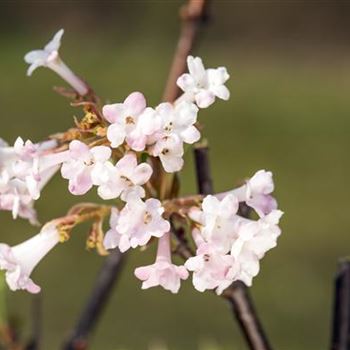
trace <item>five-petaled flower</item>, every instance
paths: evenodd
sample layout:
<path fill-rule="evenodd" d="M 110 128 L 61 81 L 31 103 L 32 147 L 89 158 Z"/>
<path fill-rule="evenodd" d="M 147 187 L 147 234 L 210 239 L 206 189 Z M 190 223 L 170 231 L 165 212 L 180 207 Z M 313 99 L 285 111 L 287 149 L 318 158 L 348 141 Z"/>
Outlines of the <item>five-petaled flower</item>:
<path fill-rule="evenodd" d="M 123 209 L 119 212 L 115 209 L 112 213 L 110 222 L 111 228 L 106 234 L 104 244 L 106 249 L 112 249 L 118 247 L 122 253 L 130 248 L 134 248 L 146 245 L 152 237 L 160 238 L 167 232 L 170 230 L 170 223 L 162 217 L 164 210 L 160 201 L 154 198 L 150 198 L 144 201 L 135 192 L 131 192 L 126 199 L 127 201 Z"/>

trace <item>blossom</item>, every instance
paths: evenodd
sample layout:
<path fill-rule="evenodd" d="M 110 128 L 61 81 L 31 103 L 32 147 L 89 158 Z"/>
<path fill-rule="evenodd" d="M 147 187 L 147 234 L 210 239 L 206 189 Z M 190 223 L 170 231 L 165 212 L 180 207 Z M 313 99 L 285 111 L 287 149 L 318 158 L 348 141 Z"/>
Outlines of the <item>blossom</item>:
<path fill-rule="evenodd" d="M 30 276 L 36 266 L 56 245 L 59 241 L 59 235 L 55 226 L 51 225 L 45 225 L 40 233 L 39 233 L 26 241 L 15 246 L 11 247 L 6 244 L 0 244 L 0 269 L 6 271 L 6 281 L 12 291 L 21 290 L 26 290 L 31 293 L 36 293 L 40 292 L 40 287 L 33 282 Z"/>
<path fill-rule="evenodd" d="M 75 195 L 83 195 L 91 189 L 93 185 L 92 174 L 94 170 L 102 171 L 111 155 L 111 148 L 104 146 L 98 146 L 90 148 L 82 142 L 77 140 L 72 140 L 69 146 L 69 159 L 63 163 L 61 170 L 62 177 L 69 180 L 69 191 Z"/>
<path fill-rule="evenodd" d="M 135 268 L 135 276 L 142 281 L 142 289 L 146 289 L 160 285 L 165 289 L 175 293 L 179 291 L 181 283 L 181 280 L 185 280 L 188 278 L 189 274 L 184 266 L 177 266 L 171 263 L 170 238 L 170 234 L 166 232 L 158 241 L 157 257 L 155 263 L 151 265 Z"/>
<path fill-rule="evenodd" d="M 140 151 L 144 149 L 147 141 L 147 135 L 151 135 L 159 126 L 159 119 L 151 108 L 146 108 L 146 101 L 144 95 L 139 92 L 133 92 L 125 99 L 123 103 L 110 104 L 103 106 L 103 114 L 106 120 L 111 123 L 107 130 L 107 137 L 113 148 L 117 148 L 126 140 L 129 146 L 136 151 Z"/>
<path fill-rule="evenodd" d="M 118 246 L 120 251 L 123 252 L 130 248 L 134 248 L 146 245 L 152 237 L 160 238 L 167 232 L 170 230 L 170 223 L 162 217 L 164 210 L 159 200 L 151 198 L 144 201 L 136 194 L 132 192 L 128 195 L 126 204 L 123 209 L 119 212 L 115 209 L 112 213 L 110 222 L 111 228 L 106 234 L 104 241 L 105 249 L 113 249 Z"/>
<path fill-rule="evenodd" d="M 58 153 L 53 153 L 53 150 L 56 145 L 56 141 L 47 141 L 37 144 L 33 144 L 29 139 L 25 142 L 19 137 L 16 141 L 13 147 L 8 147 L 4 142 L 0 148 L 0 210 L 7 210 L 12 211 L 13 218 L 17 218 L 17 216 L 28 219 L 33 224 L 37 223 L 36 214 L 33 208 L 33 201 L 38 199 L 43 188 L 51 178 L 57 171 L 61 162 L 65 159 L 66 154 L 64 152 Z"/>
<path fill-rule="evenodd" d="M 194 104 L 186 101 L 181 102 L 181 103 L 174 105 L 168 102 L 162 103 L 156 107 L 156 111 L 159 115 L 161 119 L 162 125 L 162 136 L 170 136 L 175 133 L 184 143 L 192 144 L 200 139 L 200 134 L 198 130 L 194 125 L 197 120 L 198 107 Z"/>
<path fill-rule="evenodd" d="M 151 147 L 149 149 L 150 154 L 156 157 L 159 157 L 164 168 L 165 172 L 172 173 L 178 171 L 183 167 L 184 161 L 182 157 L 184 153 L 183 144 L 182 140 L 175 134 L 171 134 L 170 136 L 166 136 L 159 140 Z"/>
<path fill-rule="evenodd" d="M 277 245 L 277 239 L 281 232 L 278 224 L 283 213 L 279 210 L 273 210 L 256 220 L 245 218 L 237 214 L 239 199 L 233 193 L 240 195 L 243 190 L 233 191 L 220 195 L 220 199 L 210 195 L 204 198 L 201 208 L 191 208 L 189 215 L 196 225 L 192 232 L 195 243 L 197 247 L 196 256 L 188 260 L 185 265 L 187 269 L 194 272 L 193 281 L 195 288 L 201 291 L 218 288 L 216 293 L 220 293 L 233 282 L 237 280 L 243 281 L 246 285 L 251 286 L 253 277 L 258 274 L 260 267 L 260 261 L 264 256 L 266 252 Z M 253 191 L 263 192 L 270 192 L 271 188 L 263 178 L 264 173 L 259 173 L 251 183 Z"/>
<path fill-rule="evenodd" d="M 203 241 L 198 247 L 196 252 L 196 256 L 190 258 L 186 261 L 185 266 L 189 271 L 193 271 L 193 284 L 196 290 L 203 292 L 207 290 L 215 289 L 217 294 L 221 294 L 223 290 L 230 286 L 237 277 L 239 270 L 239 265 L 234 257 L 234 256 L 217 251 L 215 245 Z"/>
<path fill-rule="evenodd" d="M 275 199 L 271 194 L 274 190 L 273 174 L 269 171 L 263 170 L 258 170 L 250 179 L 246 181 L 246 184 L 234 190 L 229 192 L 233 194 L 237 197 L 240 202 L 246 202 L 246 204 L 254 209 L 258 214 L 261 217 L 269 213 L 273 210 L 277 209 L 277 203 Z"/>
<path fill-rule="evenodd" d="M 201 210 L 197 208 L 193 208 L 190 212 L 190 217 L 201 225 L 201 234 L 205 241 L 213 244 L 216 246 L 216 250 L 225 253 L 230 251 L 233 241 L 237 235 L 234 224 L 237 217 L 238 201 L 234 195 L 228 193 L 221 201 L 215 197 L 211 195 L 206 196 L 203 201 Z"/>
<path fill-rule="evenodd" d="M 43 49 L 31 51 L 25 55 L 24 59 L 26 63 L 30 65 L 27 71 L 27 75 L 29 76 L 39 67 L 47 67 L 54 71 L 66 81 L 82 96 L 86 95 L 89 90 L 84 82 L 73 73 L 70 69 L 61 59 L 58 51 L 61 45 L 61 39 L 65 30 L 60 29 L 54 36 L 50 42 Z"/>
<path fill-rule="evenodd" d="M 283 214 L 283 212 L 279 210 L 273 210 L 272 212 L 257 221 L 241 218 L 237 224 L 239 232 L 237 240 L 234 243 L 230 253 L 237 257 L 243 249 L 247 249 L 253 252 L 259 259 L 263 258 L 266 252 L 276 246 L 277 239 L 281 233 L 281 231 L 278 225 L 279 221 Z"/>
<path fill-rule="evenodd" d="M 114 166 L 109 162 L 105 164 L 98 164 L 92 174 L 92 179 L 95 185 L 98 185 L 98 193 L 101 198 L 108 199 L 116 198 L 120 196 L 124 201 L 126 198 L 128 193 L 135 190 L 142 197 L 146 194 L 142 187 L 150 178 L 152 174 L 152 169 L 150 165 L 146 163 L 137 164 L 137 158 L 135 153 L 128 153 L 122 158 Z"/>
<path fill-rule="evenodd" d="M 199 108 L 206 108 L 214 102 L 216 97 L 224 100 L 228 100 L 230 96 L 229 90 L 227 88 L 224 84 L 230 78 L 225 67 L 221 67 L 214 69 L 205 69 L 202 60 L 198 57 L 188 56 L 187 62 L 189 73 L 186 73 L 180 76 L 177 81 L 177 85 L 184 91 L 184 95 L 180 97 L 180 101 L 183 100 L 195 101 Z"/>
<path fill-rule="evenodd" d="M 254 221 L 242 218 L 238 224 L 239 228 L 239 233 L 238 238 L 234 243 L 231 250 L 231 255 L 240 263 L 240 270 L 238 278 L 243 281 L 246 285 L 251 286 L 253 277 L 257 275 L 259 271 L 259 260 L 263 258 L 266 252 L 277 245 L 277 239 L 281 232 L 278 224 L 283 212 L 279 210 L 273 210 L 272 212 L 257 221 Z"/>

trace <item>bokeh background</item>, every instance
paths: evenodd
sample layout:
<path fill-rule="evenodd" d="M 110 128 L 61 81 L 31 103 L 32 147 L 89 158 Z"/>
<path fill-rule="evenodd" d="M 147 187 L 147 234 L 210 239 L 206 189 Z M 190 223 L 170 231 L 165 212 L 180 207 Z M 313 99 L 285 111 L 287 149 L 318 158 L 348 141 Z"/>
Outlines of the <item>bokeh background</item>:
<path fill-rule="evenodd" d="M 340 1 L 215 1 L 211 6 L 212 20 L 204 32 L 195 53 L 201 56 L 209 67 L 226 65 L 231 75 L 228 85 L 233 95 L 229 102 L 219 102 L 200 113 L 200 121 L 205 124 L 204 135 L 210 142 L 213 173 L 217 192 L 230 188 L 262 167 L 275 173 L 276 192 L 281 208 L 285 213 L 282 223 L 283 234 L 277 247 L 266 256 L 251 291 L 267 332 L 275 348 L 283 350 L 325 349 L 329 346 L 334 271 L 338 258 L 350 254 L 349 182 L 350 174 L 350 98 L 349 2 Z M 64 60 L 90 83 L 105 101 L 122 101 L 131 91 L 139 90 L 145 93 L 151 106 L 158 103 L 162 93 L 179 31 L 178 10 L 183 1 L 58 1 L 1 1 L 0 6 L 0 99 L 1 103 L 0 136 L 12 144 L 18 135 L 38 141 L 48 134 L 67 129 L 80 111 L 69 106 L 66 100 L 52 91 L 51 86 L 63 84 L 52 72 L 40 68 L 30 79 L 26 77 L 23 56 L 29 50 L 40 47 L 62 26 L 66 31 L 61 52 Z M 225 302 L 210 293 L 197 293 L 187 280 L 178 295 L 172 295 L 160 289 L 142 291 L 133 274 L 134 267 L 152 262 L 154 252 L 132 251 L 120 281 L 92 339 L 91 350 L 147 349 L 151 344 L 164 343 L 172 350 L 193 350 L 205 343 L 217 344 L 222 349 L 247 349 Z M 44 349 L 58 349 L 63 339 L 67 335 L 88 295 L 103 258 L 85 250 L 84 239 L 87 231 L 79 229 L 70 241 L 54 250 L 37 269 L 34 278 L 42 285 L 44 302 Z M 46 189 L 37 205 L 41 222 L 60 216 L 81 199 L 69 195 L 66 181 L 57 176 Z M 0 240 L 13 244 L 31 236 L 37 231 L 22 220 L 12 221 L 9 213 L 0 213 Z M 18 292 L 8 296 L 9 314 L 18 321 L 23 336 L 29 335 L 31 296 Z M 196 189 L 191 151 L 187 153 L 185 170 L 181 175 L 183 193 L 194 193 Z M 97 199 L 92 192 L 86 199 Z"/>

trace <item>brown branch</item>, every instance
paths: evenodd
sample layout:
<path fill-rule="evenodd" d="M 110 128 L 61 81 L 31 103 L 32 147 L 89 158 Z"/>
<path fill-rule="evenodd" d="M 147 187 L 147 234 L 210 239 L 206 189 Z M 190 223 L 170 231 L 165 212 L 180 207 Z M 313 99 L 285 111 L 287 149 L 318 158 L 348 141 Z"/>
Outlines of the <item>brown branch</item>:
<path fill-rule="evenodd" d="M 170 71 L 162 99 L 163 101 L 174 102 L 181 92 L 176 83 L 178 77 L 186 71 L 186 61 L 187 57 L 192 51 L 196 41 L 201 24 L 207 19 L 206 9 L 208 1 L 204 0 L 189 0 L 187 4 L 180 9 L 180 17 L 182 21 L 182 26 L 180 35 L 176 50 Z"/>
<path fill-rule="evenodd" d="M 347 258 L 339 262 L 338 268 L 335 280 L 335 287 L 333 319 L 333 329 L 331 343 L 331 350 L 348 350 L 350 347 L 350 262 Z"/>
<path fill-rule="evenodd" d="M 117 248 L 107 257 L 94 284 L 94 286 L 90 296 L 84 308 L 78 321 L 69 338 L 62 349 L 67 350 L 85 350 L 88 346 L 88 338 L 95 327 L 103 311 L 109 300 L 114 286 L 120 275 L 124 263 L 125 257 Z"/>
<path fill-rule="evenodd" d="M 260 321 L 254 308 L 253 302 L 248 289 L 245 284 L 239 281 L 236 281 L 223 292 L 222 296 L 229 301 L 232 307 L 232 310 L 237 320 L 244 335 L 248 345 L 251 350 L 270 350 L 271 348 Z M 208 147 L 204 146 L 200 146 L 194 149 L 198 188 L 201 194 L 210 194 L 214 192 L 210 172 L 210 168 L 208 151 Z"/>

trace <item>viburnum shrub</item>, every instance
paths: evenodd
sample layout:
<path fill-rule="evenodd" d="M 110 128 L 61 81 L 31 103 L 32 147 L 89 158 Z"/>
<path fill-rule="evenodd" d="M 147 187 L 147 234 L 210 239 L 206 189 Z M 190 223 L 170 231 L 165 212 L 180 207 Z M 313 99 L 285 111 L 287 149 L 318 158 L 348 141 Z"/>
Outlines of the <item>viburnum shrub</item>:
<path fill-rule="evenodd" d="M 43 142 L 35 143 L 18 138 L 13 146 L 9 146 L 2 140 L 0 144 L 0 209 L 11 211 L 14 219 L 18 217 L 28 219 L 31 224 L 38 225 L 34 202 L 39 198 L 44 187 L 57 172 L 68 181 L 68 189 L 72 195 L 83 196 L 95 186 L 101 200 L 114 200 L 113 204 L 80 203 L 71 208 L 66 215 L 46 223 L 37 235 L 13 247 L 0 243 L 0 268 L 6 271 L 6 279 L 11 291 L 23 289 L 36 294 L 41 288 L 30 277 L 37 264 L 55 247 L 69 239 L 75 226 L 84 222 L 91 222 L 91 228 L 87 240 L 87 248 L 95 248 L 101 256 L 108 254 L 108 250 L 118 249 L 122 252 L 153 244 L 159 245 L 154 263 L 136 268 L 135 275 L 142 283 L 142 289 L 159 286 L 174 293 L 178 292 L 182 281 L 187 279 L 192 271 L 193 286 L 199 291 L 213 290 L 220 294 L 237 279 L 249 286 L 259 271 L 259 263 L 267 251 L 276 246 L 277 239 L 281 232 L 278 225 L 282 214 L 272 196 L 274 185 L 271 171 L 259 170 L 239 188 L 208 196 L 196 195 L 178 198 L 179 184 L 177 177 L 184 164 L 183 156 L 186 144 L 192 145 L 201 141 L 200 125 L 197 119 L 201 109 L 210 107 L 217 99 L 228 100 L 231 94 L 225 84 L 230 77 L 225 67 L 205 69 L 201 58 L 189 56 L 187 60 L 188 72 L 178 77 L 177 84 L 184 93 L 173 103 L 164 102 L 154 107 L 149 107 L 142 92 L 132 92 L 121 102 L 103 105 L 89 86 L 72 71 L 62 60 L 58 53 L 63 33 L 61 29 L 43 49 L 29 52 L 24 59 L 29 65 L 28 76 L 39 67 L 48 67 L 64 79 L 74 90 L 59 90 L 73 100 L 71 104 L 83 108 L 84 116 L 68 131 L 53 135 Z M 180 226 L 185 235 L 181 238 L 195 247 L 195 255 L 188 258 L 182 266 L 174 265 L 171 258 L 179 239 L 175 232 Z M 239 214 L 242 204 L 256 212 L 255 219 L 246 218 Z M 109 220 L 109 230 L 104 234 L 103 228 L 105 220 Z"/>

